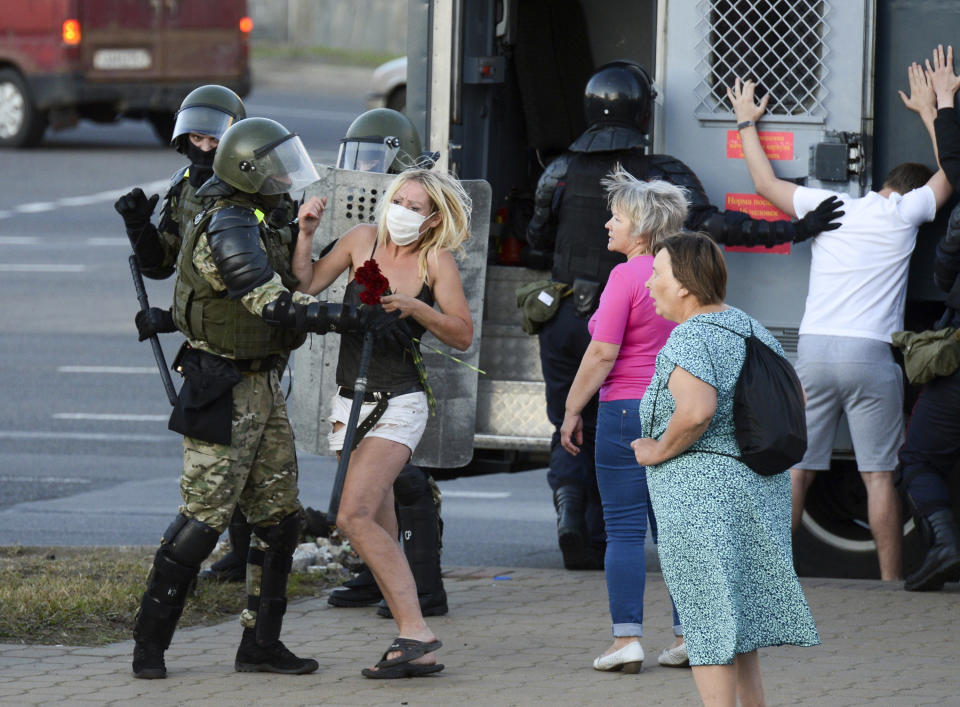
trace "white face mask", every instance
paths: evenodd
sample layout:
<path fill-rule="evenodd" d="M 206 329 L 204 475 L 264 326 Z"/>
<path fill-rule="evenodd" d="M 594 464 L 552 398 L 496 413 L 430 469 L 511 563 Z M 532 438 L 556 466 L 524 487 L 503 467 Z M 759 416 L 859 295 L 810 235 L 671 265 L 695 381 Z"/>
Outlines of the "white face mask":
<path fill-rule="evenodd" d="M 417 213 L 398 204 L 394 203 L 389 205 L 386 217 L 386 225 L 392 241 L 399 246 L 404 246 L 414 242 L 421 236 L 420 229 L 423 223 L 436 212 L 432 212 L 426 216 L 421 216 Z"/>

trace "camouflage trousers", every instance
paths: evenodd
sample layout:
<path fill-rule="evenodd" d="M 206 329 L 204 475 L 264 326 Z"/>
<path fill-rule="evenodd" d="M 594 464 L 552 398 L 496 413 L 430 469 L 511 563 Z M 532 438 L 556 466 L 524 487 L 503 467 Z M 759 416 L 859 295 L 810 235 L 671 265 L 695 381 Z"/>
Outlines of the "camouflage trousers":
<path fill-rule="evenodd" d="M 233 390 L 233 407 L 230 445 L 214 444 L 188 437 L 184 437 L 184 469 L 179 483 L 183 502 L 178 511 L 184 515 L 198 520 L 221 532 L 226 529 L 237 504 L 252 526 L 273 526 L 288 516 L 302 511 L 298 496 L 298 470 L 293 436 L 277 370 L 261 372 L 246 372 Z M 260 596 L 261 566 L 247 564 L 247 595 L 255 597 Z M 251 629 L 255 624 L 256 612 L 244 610 L 240 622 Z M 251 536 L 251 549 L 266 550 L 266 545 L 254 532 Z"/>

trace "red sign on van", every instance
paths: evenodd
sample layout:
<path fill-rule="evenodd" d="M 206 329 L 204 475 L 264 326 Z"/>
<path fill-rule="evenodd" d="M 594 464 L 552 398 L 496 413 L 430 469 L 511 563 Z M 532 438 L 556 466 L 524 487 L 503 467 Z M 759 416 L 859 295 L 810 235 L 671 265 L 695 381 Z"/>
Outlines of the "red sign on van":
<path fill-rule="evenodd" d="M 759 131 L 759 138 L 765 153 L 770 160 L 792 160 L 794 151 L 794 134 L 790 132 L 777 132 Z M 735 130 L 727 130 L 726 157 L 733 159 L 740 159 L 744 157 L 739 131 Z"/>
<path fill-rule="evenodd" d="M 790 220 L 790 216 L 777 208 L 768 200 L 756 194 L 748 193 L 727 193 L 725 199 L 725 210 L 731 210 L 745 213 L 753 218 L 771 221 Z M 751 247 L 737 246 L 724 246 L 724 251 L 737 252 L 770 253 L 789 254 L 791 243 L 787 242 L 770 248 L 762 246 Z"/>

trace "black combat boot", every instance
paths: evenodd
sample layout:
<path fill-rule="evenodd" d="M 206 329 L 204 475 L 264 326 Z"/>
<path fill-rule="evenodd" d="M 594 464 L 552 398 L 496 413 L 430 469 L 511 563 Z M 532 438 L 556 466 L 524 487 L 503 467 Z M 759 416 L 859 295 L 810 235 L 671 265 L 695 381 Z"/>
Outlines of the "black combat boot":
<path fill-rule="evenodd" d="M 920 568 L 906 577 L 904 588 L 908 591 L 934 591 L 942 589 L 945 582 L 960 580 L 960 533 L 955 516 L 950 509 L 936 511 L 921 519 L 921 530 L 931 545 Z"/>
<path fill-rule="evenodd" d="M 342 587 L 332 591 L 328 597 L 327 603 L 332 606 L 339 607 L 361 607 L 373 605 L 382 600 L 383 596 L 372 574 L 368 568 L 364 568 L 356 577 L 344 583 Z"/>
<path fill-rule="evenodd" d="M 585 499 L 583 491 L 576 484 L 567 484 L 554 491 L 554 502 L 558 517 L 557 522 L 558 542 L 561 550 L 565 568 L 572 570 L 598 569 L 597 553 L 587 545 L 584 519 Z"/>
<path fill-rule="evenodd" d="M 137 641 L 134 648 L 132 667 L 134 677 L 144 679 L 158 679 L 166 677 L 166 669 L 164 659 L 164 648 L 161 644 L 153 642 Z"/>
<path fill-rule="evenodd" d="M 256 638 L 256 629 L 245 627 L 235 661 L 235 671 L 240 672 L 267 672 L 287 674 L 304 674 L 316 671 L 320 665 L 316 660 L 308 658 L 299 658 L 293 653 L 278 639 L 268 645 L 258 645 Z"/>
<path fill-rule="evenodd" d="M 199 579 L 221 582 L 241 582 L 245 580 L 247 558 L 249 550 L 251 529 L 239 507 L 236 507 L 228 527 L 228 532 L 231 548 L 230 552 L 199 574 Z"/>
<path fill-rule="evenodd" d="M 316 660 L 299 658 L 286 648 L 279 639 L 287 603 L 286 593 L 288 577 L 291 569 L 293 551 L 300 537 L 301 521 L 299 513 L 293 513 L 276 525 L 255 527 L 253 532 L 268 545 L 266 551 L 251 549 L 248 559 L 251 564 L 262 566 L 259 595 L 248 595 L 248 609 L 256 613 L 256 624 L 254 628 L 245 628 L 235 661 L 235 670 L 239 672 L 270 672 L 290 674 L 301 674 L 313 672 L 319 668 Z"/>

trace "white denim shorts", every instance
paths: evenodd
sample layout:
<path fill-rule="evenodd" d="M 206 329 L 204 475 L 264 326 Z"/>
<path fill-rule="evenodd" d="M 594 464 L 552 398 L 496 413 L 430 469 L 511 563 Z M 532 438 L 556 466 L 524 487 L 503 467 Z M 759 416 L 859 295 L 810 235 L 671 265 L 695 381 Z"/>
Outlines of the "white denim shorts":
<path fill-rule="evenodd" d="M 425 430 L 428 414 L 427 396 L 422 390 L 390 398 L 384 414 L 365 436 L 384 438 L 407 446 L 412 453 L 418 444 Z M 329 447 L 331 451 L 342 451 L 346 427 L 353 401 L 336 394 L 332 398 L 330 421 L 332 426 L 339 421 L 345 425 L 337 431 L 331 431 L 328 436 Z M 359 422 L 365 420 L 376 406 L 375 402 L 363 402 L 361 406 Z"/>

